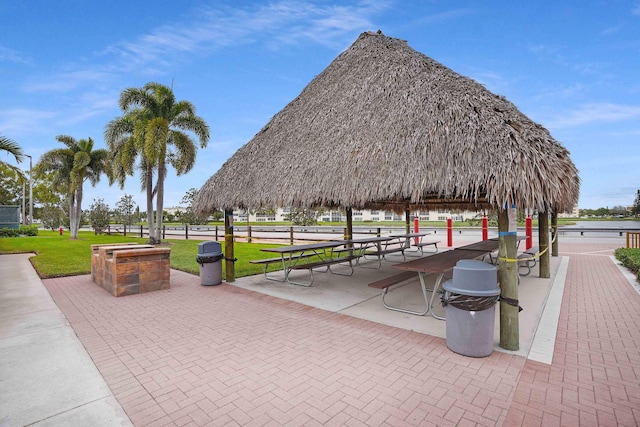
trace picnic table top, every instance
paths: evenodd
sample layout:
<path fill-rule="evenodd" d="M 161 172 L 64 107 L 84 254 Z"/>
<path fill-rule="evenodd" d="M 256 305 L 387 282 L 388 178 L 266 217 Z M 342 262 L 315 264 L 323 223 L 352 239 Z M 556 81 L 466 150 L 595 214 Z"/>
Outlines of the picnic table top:
<path fill-rule="evenodd" d="M 392 265 L 393 268 L 400 270 L 412 271 L 420 273 L 442 273 L 454 267 L 459 260 L 468 259 L 476 259 L 479 255 L 477 250 L 455 249 L 420 258 L 406 262 Z"/>
<path fill-rule="evenodd" d="M 335 241 L 331 241 L 311 243 L 307 244 L 295 245 L 282 246 L 266 248 L 260 250 L 266 252 L 281 253 L 281 254 L 288 253 L 301 252 L 309 250 L 329 248 L 340 246 L 346 243 L 344 240 L 337 240 Z"/>

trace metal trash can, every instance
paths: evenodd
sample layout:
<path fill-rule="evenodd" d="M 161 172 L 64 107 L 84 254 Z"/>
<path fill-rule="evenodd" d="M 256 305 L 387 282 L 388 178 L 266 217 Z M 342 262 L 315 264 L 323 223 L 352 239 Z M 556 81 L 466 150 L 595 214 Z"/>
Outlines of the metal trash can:
<path fill-rule="evenodd" d="M 485 357 L 491 355 L 494 345 L 495 305 L 501 293 L 497 283 L 497 267 L 478 260 L 461 260 L 454 266 L 452 279 L 447 281 L 443 285 L 444 294 L 442 300 L 446 308 L 446 331 L 447 347 L 454 352 L 471 357 Z"/>
<path fill-rule="evenodd" d="M 215 241 L 206 241 L 198 244 L 198 253 L 196 257 L 196 260 L 200 266 L 200 273 L 201 285 L 207 286 L 212 285 L 219 285 L 222 281 L 222 263 L 223 255 L 220 243 Z"/>

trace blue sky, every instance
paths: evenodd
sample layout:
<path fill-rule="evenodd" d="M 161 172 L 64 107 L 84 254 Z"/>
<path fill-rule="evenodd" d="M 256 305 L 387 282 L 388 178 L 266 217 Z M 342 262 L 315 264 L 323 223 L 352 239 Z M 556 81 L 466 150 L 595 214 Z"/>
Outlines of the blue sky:
<path fill-rule="evenodd" d="M 398 0 L 328 1 L 275 0 L 271 1 L 176 1 L 0 0 L 0 134 L 18 142 L 35 161 L 47 150 L 63 146 L 54 139 L 59 134 L 95 139 L 97 148 L 104 147 L 103 133 L 106 123 L 121 114 L 117 102 L 120 92 L 127 87 L 140 87 L 151 81 L 172 85 L 177 99 L 191 101 L 210 126 L 211 139 L 207 148 L 199 151 L 195 168 L 180 178 L 171 170 L 166 182 L 165 207 L 178 206 L 188 188 L 198 188 L 240 147 L 247 142 L 341 52 L 351 45 L 361 32 L 381 29 L 385 35 L 406 40 L 412 48 L 485 85 L 490 91 L 505 96 L 533 120 L 543 125 L 569 150 L 582 178 L 580 209 L 632 204 L 640 183 L 640 0 L 518 2 L 514 1 L 402 1 Z M 137 177 L 131 177 L 123 191 L 103 180 L 94 188 L 85 184 L 85 209 L 98 197 L 113 207 L 124 193 L 131 194 L 143 210 L 146 202 Z"/>

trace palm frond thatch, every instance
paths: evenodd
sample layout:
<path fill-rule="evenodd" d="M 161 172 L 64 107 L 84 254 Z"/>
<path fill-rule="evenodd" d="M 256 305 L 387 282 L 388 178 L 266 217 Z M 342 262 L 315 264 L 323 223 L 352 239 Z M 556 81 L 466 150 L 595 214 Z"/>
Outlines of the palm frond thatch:
<path fill-rule="evenodd" d="M 353 45 L 341 54 L 292 101 L 271 119 L 254 138 L 242 147 L 205 183 L 196 196 L 193 207 L 198 213 L 235 208 L 339 206 L 358 208 L 381 208 L 398 211 L 406 209 L 436 207 L 470 209 L 499 208 L 514 202 L 520 208 L 570 210 L 578 200 L 580 180 L 567 150 L 553 138 L 546 129 L 530 120 L 505 98 L 492 93 L 478 83 L 457 73 L 409 47 L 405 41 L 368 32 L 360 35 Z"/>

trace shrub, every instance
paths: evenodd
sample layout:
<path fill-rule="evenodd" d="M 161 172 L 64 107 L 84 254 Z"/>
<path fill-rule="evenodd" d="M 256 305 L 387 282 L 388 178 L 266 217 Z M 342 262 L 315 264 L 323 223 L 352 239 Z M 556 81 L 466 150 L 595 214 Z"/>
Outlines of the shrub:
<path fill-rule="evenodd" d="M 30 236 L 37 236 L 38 234 L 38 227 L 35 225 L 21 225 L 19 230 L 19 234 L 21 235 Z"/>
<path fill-rule="evenodd" d="M 640 249 L 624 248 L 618 248 L 615 252 L 615 257 L 627 268 L 635 274 L 640 281 Z"/>
<path fill-rule="evenodd" d="M 20 234 L 19 233 L 18 229 L 12 228 L 4 228 L 0 229 L 0 237 L 16 237 Z"/>

